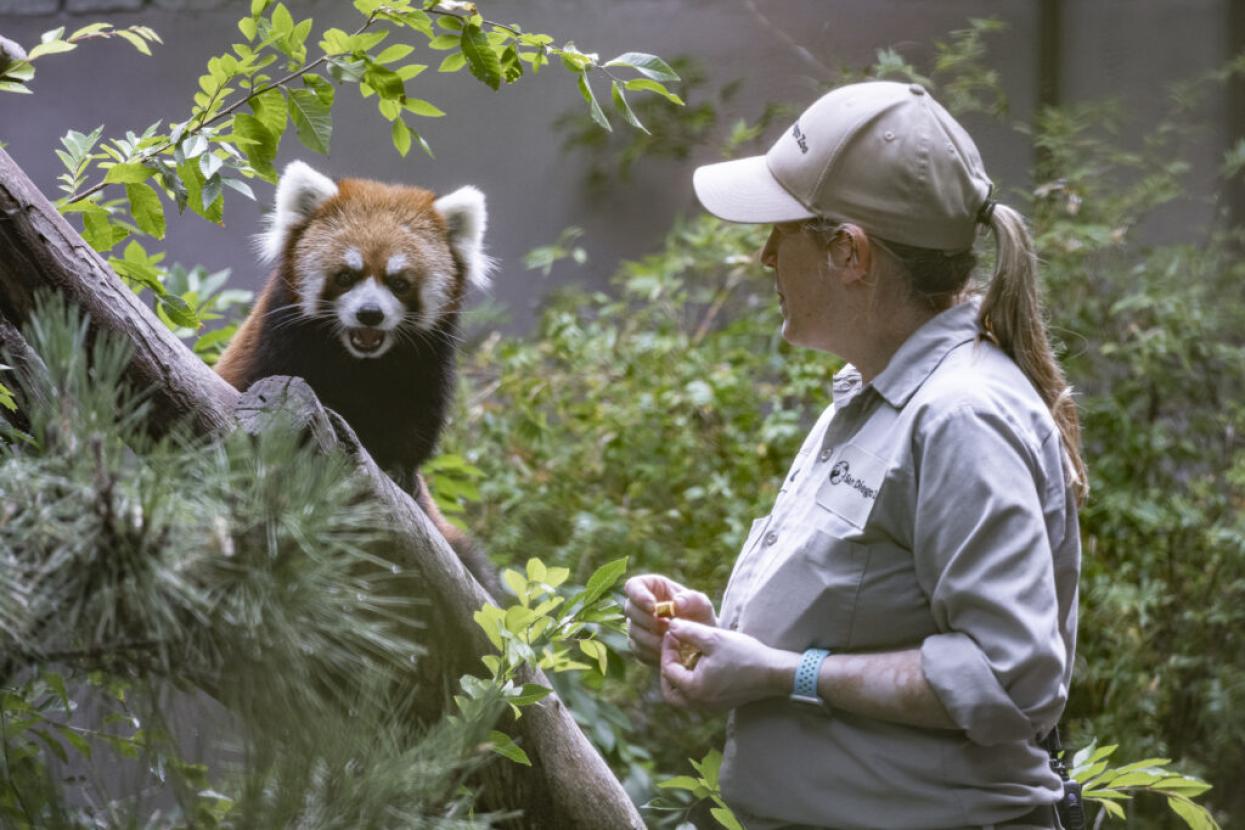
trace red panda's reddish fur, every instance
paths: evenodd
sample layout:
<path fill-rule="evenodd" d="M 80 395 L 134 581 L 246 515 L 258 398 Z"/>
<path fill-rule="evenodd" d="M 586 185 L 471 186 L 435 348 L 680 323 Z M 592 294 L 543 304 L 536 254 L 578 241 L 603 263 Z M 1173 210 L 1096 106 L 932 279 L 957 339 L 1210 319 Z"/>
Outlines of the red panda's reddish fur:
<path fill-rule="evenodd" d="M 275 220 L 264 240 L 270 255 L 276 255 L 276 264 L 254 307 L 215 367 L 220 375 L 241 391 L 266 375 L 293 375 L 306 379 L 323 403 L 346 418 L 378 465 L 409 490 L 485 586 L 496 589 L 496 579 L 464 535 L 445 520 L 429 496 L 417 471 L 434 449 L 446 417 L 453 390 L 458 321 L 472 268 L 484 267 L 479 245 L 484 226 L 483 197 L 470 187 L 439 200 L 430 190 L 355 179 L 332 182 L 298 162 L 288 167 L 278 187 Z M 369 280 L 401 301 L 404 317 L 386 351 L 375 357 L 353 355 L 343 344 L 341 322 L 335 304 L 343 293 Z M 389 269 L 399 258 L 412 287 L 401 296 L 388 288 Z M 349 288 L 336 285 L 333 275 L 344 270 L 356 276 Z M 468 190 L 466 208 L 454 199 Z"/>

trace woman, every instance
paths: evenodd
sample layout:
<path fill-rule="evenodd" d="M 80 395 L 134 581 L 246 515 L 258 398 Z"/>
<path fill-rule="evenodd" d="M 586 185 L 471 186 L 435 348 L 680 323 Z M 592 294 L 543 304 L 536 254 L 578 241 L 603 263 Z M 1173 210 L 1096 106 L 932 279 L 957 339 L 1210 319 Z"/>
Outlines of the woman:
<path fill-rule="evenodd" d="M 673 705 L 730 711 L 720 787 L 746 828 L 1054 828 L 1061 785 L 1037 739 L 1056 725 L 1066 700 L 1075 643 L 1079 540 L 1075 507 L 1086 491 L 1075 408 L 1042 324 L 1031 239 L 1020 214 L 995 202 L 975 145 L 960 125 L 919 85 L 873 82 L 841 87 L 815 102 L 765 156 L 700 167 L 693 183 L 703 206 L 725 220 L 774 225 L 760 261 L 775 274 L 787 342 L 840 355 L 850 364 L 834 377 L 832 402 L 804 441 L 769 515 L 754 522 L 717 613 L 706 596 L 659 575 L 635 576 L 625 587 L 632 646 L 641 660 L 660 665 L 663 695 Z M 968 294 L 977 225 L 989 226 L 998 244 L 998 267 L 982 300 Z M 657 618 L 655 603 L 673 600 L 677 619 Z M 680 644 L 701 652 L 692 669 L 680 662 Z"/>

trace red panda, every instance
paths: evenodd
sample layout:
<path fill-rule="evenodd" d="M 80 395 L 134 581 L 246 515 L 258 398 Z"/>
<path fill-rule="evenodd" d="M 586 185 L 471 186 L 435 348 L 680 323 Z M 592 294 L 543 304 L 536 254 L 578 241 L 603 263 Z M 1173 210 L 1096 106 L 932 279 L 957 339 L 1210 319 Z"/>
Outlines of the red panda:
<path fill-rule="evenodd" d="M 276 264 L 255 305 L 215 367 L 220 376 L 242 392 L 260 378 L 278 374 L 305 378 L 324 405 L 343 416 L 378 465 L 408 491 L 414 491 L 418 501 L 482 583 L 491 588 L 497 582 L 464 535 L 443 520 L 417 474 L 438 443 L 452 396 L 460 314 L 467 285 L 487 286 L 492 265 L 482 246 L 487 219 L 484 195 L 470 185 L 438 198 L 429 190 L 359 179 L 331 180 L 299 160 L 286 166 L 277 185 L 275 209 L 260 240 L 264 259 Z"/>

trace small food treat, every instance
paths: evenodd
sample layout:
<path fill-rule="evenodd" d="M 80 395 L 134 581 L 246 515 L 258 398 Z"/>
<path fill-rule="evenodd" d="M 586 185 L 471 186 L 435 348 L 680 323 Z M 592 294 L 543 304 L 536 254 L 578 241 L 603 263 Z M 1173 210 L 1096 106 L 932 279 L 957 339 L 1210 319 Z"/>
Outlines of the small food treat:
<path fill-rule="evenodd" d="M 686 643 L 680 643 L 679 647 L 680 663 L 689 670 L 693 671 L 702 653 L 693 645 Z M 654 615 L 659 618 L 671 619 L 675 617 L 675 603 L 671 601 L 661 601 L 654 604 Z"/>

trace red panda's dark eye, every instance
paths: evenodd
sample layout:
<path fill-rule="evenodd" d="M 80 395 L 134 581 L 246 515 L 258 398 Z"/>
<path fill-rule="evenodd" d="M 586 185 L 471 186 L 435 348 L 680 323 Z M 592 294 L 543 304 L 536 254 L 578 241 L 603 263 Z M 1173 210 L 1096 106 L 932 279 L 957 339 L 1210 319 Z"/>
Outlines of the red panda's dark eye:
<path fill-rule="evenodd" d="M 354 276 L 352 272 L 344 270 L 337 272 L 334 276 L 334 282 L 337 287 L 345 288 L 351 285 L 354 280 Z"/>
<path fill-rule="evenodd" d="M 388 280 L 388 282 L 391 289 L 395 294 L 404 294 L 410 287 L 410 281 L 402 277 L 395 277 Z"/>

